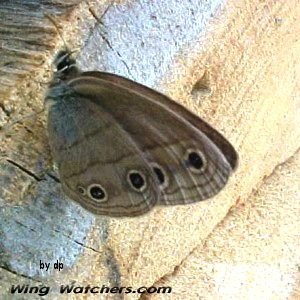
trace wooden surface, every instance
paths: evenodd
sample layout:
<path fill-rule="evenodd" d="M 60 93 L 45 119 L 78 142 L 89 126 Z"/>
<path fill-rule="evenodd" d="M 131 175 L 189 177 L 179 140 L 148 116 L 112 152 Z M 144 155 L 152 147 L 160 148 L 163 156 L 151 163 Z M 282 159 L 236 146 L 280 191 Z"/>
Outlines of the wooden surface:
<path fill-rule="evenodd" d="M 103 70 L 123 75 L 164 92 L 202 117 L 227 137 L 240 153 L 240 166 L 225 190 L 212 200 L 184 207 L 158 208 L 141 218 L 125 219 L 95 218 L 66 198 L 54 176 L 45 127 L 45 112 L 26 119 L 12 127 L 7 127 L 11 121 L 42 109 L 43 93 L 46 85 L 41 83 L 49 81 L 49 70 L 54 51 L 63 45 L 53 27 L 40 16 L 39 24 L 45 29 L 37 39 L 47 34 L 47 49 L 37 47 L 35 42 L 31 42 L 36 55 L 28 58 L 35 63 L 28 71 L 26 63 L 19 59 L 20 51 L 14 54 L 19 65 L 7 65 L 7 56 L 0 51 L 1 136 L 0 260 L 1 296 L 10 296 L 8 290 L 12 284 L 43 284 L 53 287 L 48 297 L 57 297 L 59 285 L 76 281 L 77 285 L 144 286 L 172 284 L 175 299 L 180 299 L 183 292 L 189 291 L 185 298 L 194 299 L 201 296 L 207 299 L 215 299 L 215 289 L 223 285 L 208 270 L 207 264 L 220 252 L 227 252 L 230 235 L 221 234 L 213 241 L 214 247 L 204 246 L 216 225 L 225 219 L 231 207 L 245 203 L 249 206 L 257 200 L 249 196 L 264 184 L 265 178 L 297 151 L 300 139 L 299 118 L 300 46 L 298 41 L 300 8 L 296 1 L 196 1 L 156 1 L 116 3 L 110 7 L 103 18 L 104 27 L 98 27 L 85 4 L 64 8 L 58 5 L 61 15 L 57 20 L 62 26 L 62 34 L 72 48 L 79 48 L 78 61 L 84 70 Z M 270 226 L 276 229 L 283 220 L 272 213 L 272 207 L 283 198 L 293 202 L 293 211 L 297 213 L 299 177 L 295 173 L 286 184 L 294 192 L 288 197 L 283 193 L 285 186 L 275 192 L 269 214 L 264 213 L 264 219 L 270 218 Z M 191 285 L 179 276 L 194 276 L 208 280 L 202 295 L 197 290 L 199 286 Z M 254 240 L 262 239 L 258 233 L 246 230 L 236 233 L 233 251 L 238 247 L 238 240 L 244 240 L 251 233 Z M 57 259 L 65 264 L 63 271 L 40 269 L 40 261 L 54 263 Z M 288 295 L 292 296 L 296 282 L 293 271 L 296 263 L 292 260 L 290 267 L 284 270 L 290 275 L 291 288 Z M 108 7 L 109 3 L 94 1 L 91 5 L 99 16 Z M 203 250 L 207 251 L 204 266 L 192 257 Z M 139 294 L 115 295 L 110 293 L 109 298 L 139 298 Z M 285 242 L 294 250 L 296 241 L 292 238 Z M 251 290 L 248 278 L 242 276 L 243 284 Z M 230 226 L 241 226 L 242 221 L 231 220 Z M 259 228 L 260 221 L 253 218 L 253 227 Z M 277 247 L 271 242 L 263 251 Z M 22 76 L 13 75 L 17 69 L 22 70 Z M 7 13 L 0 3 L 0 14 Z M 33 17 L 22 7 L 25 16 Z M 252 242 L 249 238 L 247 246 L 251 248 Z M 23 36 L 33 39 L 35 34 Z M 15 22 L 20 18 L 16 11 Z M 228 261 L 223 256 L 218 261 Z M 240 263 L 237 258 L 231 263 Z M 246 219 L 247 213 L 240 213 Z"/>

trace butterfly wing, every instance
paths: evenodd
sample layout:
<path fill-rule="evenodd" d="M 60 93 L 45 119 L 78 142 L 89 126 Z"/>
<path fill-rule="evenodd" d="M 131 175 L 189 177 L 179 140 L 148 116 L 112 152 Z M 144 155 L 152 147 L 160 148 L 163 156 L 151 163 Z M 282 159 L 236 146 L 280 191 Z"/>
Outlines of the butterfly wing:
<path fill-rule="evenodd" d="M 69 86 L 77 93 L 89 99 L 113 117 L 114 119 L 131 138 L 137 146 L 144 159 L 155 174 L 161 194 L 159 200 L 160 204 L 170 205 L 191 203 L 209 198 L 218 193 L 225 185 L 231 172 L 235 169 L 237 162 L 237 154 L 229 142 L 215 130 L 202 120 L 180 105 L 163 95 L 140 84 L 116 75 L 99 72 L 86 72 L 68 82 Z"/>
<path fill-rule="evenodd" d="M 48 113 L 48 124 L 49 140 L 53 155 L 58 167 L 62 186 L 66 194 L 85 208 L 95 214 L 101 214 L 118 217 L 123 216 L 133 216 L 142 214 L 148 211 L 157 203 L 160 192 L 152 170 L 145 159 L 138 146 L 131 137 L 119 124 L 110 113 L 96 103 L 83 96 L 73 92 L 71 88 L 63 83 L 50 90 L 48 97 L 49 108 Z"/>

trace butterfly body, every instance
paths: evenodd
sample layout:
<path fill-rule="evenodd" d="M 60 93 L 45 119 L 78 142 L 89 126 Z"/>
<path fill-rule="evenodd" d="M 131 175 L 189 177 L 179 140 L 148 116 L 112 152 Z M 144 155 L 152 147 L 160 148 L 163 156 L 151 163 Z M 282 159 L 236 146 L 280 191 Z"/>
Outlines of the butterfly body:
<path fill-rule="evenodd" d="M 219 192 L 226 183 L 231 172 L 235 169 L 237 162 L 237 154 L 229 142 L 205 122 L 169 98 L 147 87 L 117 75 L 101 72 L 80 72 L 68 52 L 61 52 L 56 59 L 57 71 L 46 95 L 48 106 L 48 128 L 50 145 L 58 168 L 63 188 L 68 196 L 93 213 L 118 217 L 140 215 L 148 211 L 157 204 L 164 205 L 186 204 L 210 198 Z"/>

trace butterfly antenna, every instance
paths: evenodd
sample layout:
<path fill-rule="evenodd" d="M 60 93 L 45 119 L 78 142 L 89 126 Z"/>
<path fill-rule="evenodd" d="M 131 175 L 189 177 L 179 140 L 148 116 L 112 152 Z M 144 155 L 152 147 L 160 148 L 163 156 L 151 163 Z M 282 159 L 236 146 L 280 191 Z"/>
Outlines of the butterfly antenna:
<path fill-rule="evenodd" d="M 61 30 L 59 26 L 55 20 L 51 15 L 47 14 L 45 14 L 45 17 L 49 19 L 49 20 L 54 26 L 58 34 L 62 40 L 64 44 L 65 48 L 68 52 L 70 52 L 72 51 L 69 51 L 69 47 L 68 47 L 66 42 L 61 32 Z"/>

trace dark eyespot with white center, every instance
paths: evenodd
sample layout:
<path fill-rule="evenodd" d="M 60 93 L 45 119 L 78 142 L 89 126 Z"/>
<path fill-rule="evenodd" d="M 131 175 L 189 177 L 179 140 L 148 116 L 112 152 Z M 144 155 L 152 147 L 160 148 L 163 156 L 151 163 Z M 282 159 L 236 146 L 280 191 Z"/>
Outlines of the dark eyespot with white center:
<path fill-rule="evenodd" d="M 83 186 L 79 186 L 78 185 L 77 190 L 80 194 L 84 196 L 85 194 L 86 196 L 86 192 L 85 188 L 81 187 Z"/>
<path fill-rule="evenodd" d="M 88 188 L 87 193 L 88 197 L 97 202 L 103 202 L 107 201 L 108 196 L 106 190 L 99 184 L 91 184 Z"/>
<path fill-rule="evenodd" d="M 160 165 L 156 163 L 151 163 L 152 168 L 158 180 L 160 188 L 163 189 L 167 186 L 168 186 L 169 182 L 169 178 L 166 173 L 165 169 Z"/>
<path fill-rule="evenodd" d="M 185 162 L 192 172 L 197 173 L 201 173 L 206 169 L 207 165 L 207 161 L 204 155 L 201 151 L 192 149 L 189 149 L 186 154 L 185 158 Z"/>
<path fill-rule="evenodd" d="M 127 180 L 129 184 L 134 190 L 138 192 L 142 192 L 146 189 L 147 185 L 146 179 L 144 175 L 144 174 L 139 171 L 135 170 L 132 170 L 128 172 L 127 176 Z"/>

